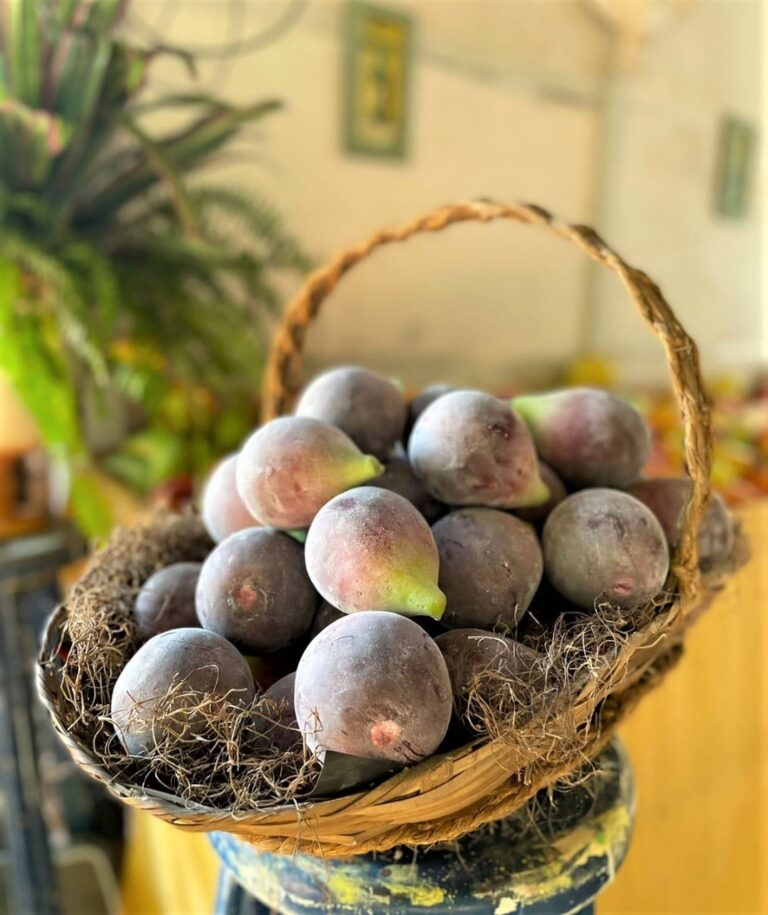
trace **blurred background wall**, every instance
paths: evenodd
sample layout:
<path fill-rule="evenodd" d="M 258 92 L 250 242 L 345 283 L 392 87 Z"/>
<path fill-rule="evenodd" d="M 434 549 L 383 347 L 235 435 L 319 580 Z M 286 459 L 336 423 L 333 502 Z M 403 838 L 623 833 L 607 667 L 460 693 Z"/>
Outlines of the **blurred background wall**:
<path fill-rule="evenodd" d="M 289 28 L 257 52 L 210 61 L 200 72 L 206 86 L 239 101 L 270 93 L 286 100 L 288 108 L 226 164 L 228 175 L 258 189 L 266 187 L 310 252 L 320 260 L 380 227 L 409 218 L 446 202 L 479 196 L 537 201 L 566 219 L 591 223 L 631 262 L 652 274 L 701 346 L 706 370 L 751 373 L 768 355 L 768 335 L 761 317 L 768 309 L 760 271 L 760 233 L 764 179 L 753 173 L 747 212 L 739 220 L 717 216 L 714 205 L 719 132 L 723 118 L 733 115 L 759 125 L 764 106 L 760 88 L 762 4 L 757 0 L 480 0 L 472 4 L 426 0 L 404 0 L 391 6 L 412 16 L 416 32 L 408 156 L 402 161 L 352 156 L 342 151 L 340 106 L 343 57 L 343 4 L 326 0 L 303 5 Z M 490 385 L 550 374 L 567 359 L 595 354 L 615 360 L 622 382 L 659 380 L 664 370 L 660 350 L 630 307 L 616 281 L 556 241 L 511 225 L 470 226 L 381 253 L 343 282 L 313 333 L 311 353 L 316 364 L 353 360 L 382 368 L 417 384 L 438 376 Z M 168 4 L 139 0 L 133 14 L 139 25 L 173 42 L 210 47 L 256 31 L 281 17 L 285 2 Z M 168 63 L 164 78 L 170 86 L 179 73 Z"/>

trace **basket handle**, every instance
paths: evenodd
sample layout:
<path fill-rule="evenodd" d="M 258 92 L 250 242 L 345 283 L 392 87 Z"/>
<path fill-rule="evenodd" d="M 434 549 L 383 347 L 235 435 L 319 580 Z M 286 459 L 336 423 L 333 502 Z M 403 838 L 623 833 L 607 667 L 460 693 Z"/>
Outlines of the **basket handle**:
<path fill-rule="evenodd" d="M 541 207 L 529 204 L 502 204 L 484 200 L 446 206 L 403 225 L 378 232 L 361 244 L 342 251 L 328 263 L 311 274 L 286 309 L 273 337 L 266 369 L 262 411 L 263 420 L 268 420 L 290 409 L 301 385 L 304 346 L 308 327 L 318 314 L 321 305 L 347 271 L 385 244 L 404 241 L 419 233 L 440 231 L 455 223 L 470 221 L 488 222 L 499 219 L 511 219 L 524 224 L 539 226 L 574 244 L 595 262 L 617 274 L 638 310 L 664 347 L 684 428 L 686 466 L 693 486 L 684 509 L 680 542 L 672 561 L 672 571 L 679 581 L 683 596 L 694 598 L 699 589 L 697 534 L 709 495 L 712 445 L 710 400 L 704 390 L 697 347 L 681 325 L 659 289 L 645 273 L 629 265 L 588 226 L 563 224 Z"/>

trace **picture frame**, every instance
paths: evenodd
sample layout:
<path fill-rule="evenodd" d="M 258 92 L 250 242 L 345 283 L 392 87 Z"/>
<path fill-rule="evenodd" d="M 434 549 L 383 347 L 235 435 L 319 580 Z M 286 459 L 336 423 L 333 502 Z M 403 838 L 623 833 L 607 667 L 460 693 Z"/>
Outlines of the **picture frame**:
<path fill-rule="evenodd" d="M 718 133 L 714 201 L 716 214 L 723 219 L 742 219 L 748 214 L 749 200 L 757 143 L 757 130 L 752 122 L 728 114 L 720 122 Z"/>
<path fill-rule="evenodd" d="M 351 0 L 346 5 L 343 78 L 343 146 L 346 151 L 354 154 L 401 159 L 406 158 L 409 148 L 410 93 L 413 46 L 413 20 L 405 14 L 359 0 Z"/>

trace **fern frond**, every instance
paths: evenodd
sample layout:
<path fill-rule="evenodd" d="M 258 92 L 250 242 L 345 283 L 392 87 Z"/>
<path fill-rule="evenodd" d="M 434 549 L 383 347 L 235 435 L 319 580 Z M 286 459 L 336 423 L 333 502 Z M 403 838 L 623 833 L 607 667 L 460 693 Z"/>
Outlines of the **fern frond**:
<path fill-rule="evenodd" d="M 45 318 L 32 314 L 18 315 L 18 304 L 22 296 L 21 276 L 18 266 L 0 257 L 0 366 L 10 379 L 19 396 L 36 420 L 47 445 L 68 455 L 77 455 L 83 452 L 73 381 L 69 367 L 62 355 L 51 343 L 50 326 L 46 327 Z"/>
<path fill-rule="evenodd" d="M 294 236 L 287 232 L 282 219 L 274 208 L 259 197 L 242 190 L 220 185 L 197 186 L 190 193 L 190 198 L 198 213 L 198 218 L 208 225 L 214 225 L 224 217 L 235 220 L 240 230 L 245 229 L 250 237 L 259 241 L 263 247 L 263 255 L 271 267 L 299 272 L 307 272 L 314 264 Z"/>
<path fill-rule="evenodd" d="M 12 233 L 0 240 L 0 256 L 22 267 L 36 277 L 40 285 L 40 295 L 43 302 L 56 319 L 63 340 L 75 355 L 87 365 L 98 383 L 105 384 L 108 376 L 106 361 L 103 352 L 91 337 L 88 320 L 90 302 L 85 298 L 77 277 L 62 260 L 55 257 L 27 239 Z"/>

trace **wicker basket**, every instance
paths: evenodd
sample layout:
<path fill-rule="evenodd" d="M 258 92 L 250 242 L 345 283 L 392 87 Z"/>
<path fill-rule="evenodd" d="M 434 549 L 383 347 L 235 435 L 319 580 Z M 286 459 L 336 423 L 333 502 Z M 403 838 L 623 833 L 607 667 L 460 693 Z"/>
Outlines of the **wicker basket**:
<path fill-rule="evenodd" d="M 642 272 L 628 265 L 588 227 L 560 223 L 540 207 L 479 202 L 448 206 L 400 227 L 379 232 L 363 244 L 343 252 L 311 276 L 287 310 L 274 338 L 265 385 L 264 418 L 269 419 L 290 409 L 301 382 L 302 350 L 309 325 L 344 273 L 383 244 L 403 241 L 419 233 L 439 231 L 457 222 L 508 219 L 542 228 L 572 243 L 600 265 L 617 273 L 630 297 L 664 347 L 684 426 L 686 462 L 692 483 L 690 498 L 684 510 L 682 540 L 672 560 L 669 587 L 676 596 L 645 626 L 630 635 L 612 663 L 580 689 L 567 708 L 568 727 L 578 726 L 582 739 L 579 747 L 563 753 L 559 737 L 562 709 L 547 722 L 546 740 L 527 752 L 503 739 L 480 741 L 406 769 L 372 789 L 337 798 L 238 813 L 199 806 L 190 807 L 170 795 L 116 782 L 90 749 L 89 736 L 72 727 L 73 715 L 61 690 L 58 675 L 68 609 L 61 606 L 50 620 L 38 668 L 40 693 L 67 748 L 78 765 L 120 799 L 180 827 L 196 831 L 223 830 L 237 835 L 265 850 L 284 853 L 304 852 L 331 857 L 347 857 L 400 844 L 426 844 L 454 838 L 483 824 L 510 814 L 540 789 L 569 773 L 603 747 L 625 715 L 680 657 L 683 636 L 736 565 L 734 557 L 702 577 L 698 569 L 697 532 L 709 492 L 711 450 L 710 405 L 702 387 L 697 350 L 654 283 Z M 179 529 L 200 524 L 196 519 L 179 518 L 150 526 L 144 535 L 166 545 L 177 542 Z M 96 556 L 95 564 L 108 562 L 108 558 Z"/>

